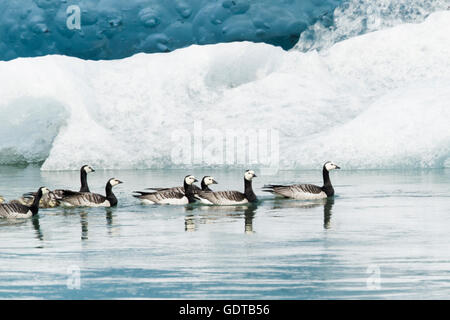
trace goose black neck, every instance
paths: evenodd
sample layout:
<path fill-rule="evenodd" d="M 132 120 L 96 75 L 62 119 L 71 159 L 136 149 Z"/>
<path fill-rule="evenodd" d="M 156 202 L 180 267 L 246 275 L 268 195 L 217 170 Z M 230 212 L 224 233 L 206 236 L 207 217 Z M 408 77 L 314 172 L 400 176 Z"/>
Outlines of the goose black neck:
<path fill-rule="evenodd" d="M 90 192 L 87 182 L 87 172 L 83 169 L 80 170 L 80 175 L 81 185 L 80 192 Z"/>
<path fill-rule="evenodd" d="M 327 195 L 329 197 L 334 195 L 334 189 L 331 183 L 331 181 L 329 176 L 329 172 L 324 166 L 323 171 L 323 182 L 324 184 L 322 189 Z"/>
<path fill-rule="evenodd" d="M 201 186 L 202 191 L 212 191 L 208 186 L 207 184 L 206 186 L 206 184 L 202 179 Z"/>
<path fill-rule="evenodd" d="M 43 196 L 42 191 L 43 190 L 39 189 L 35 196 L 32 204 L 30 208 L 30 212 L 31 211 L 33 216 L 37 214 L 39 210 L 39 204 L 42 197 Z"/>
<path fill-rule="evenodd" d="M 184 185 L 185 195 L 188 199 L 189 203 L 193 203 L 197 201 L 196 200 L 195 198 L 192 184 L 187 184 L 185 180 Z"/>
<path fill-rule="evenodd" d="M 116 197 L 112 191 L 113 186 L 108 182 L 105 189 L 106 195 L 106 197 L 110 203 L 110 205 L 111 207 L 116 206 L 118 202 Z"/>
<path fill-rule="evenodd" d="M 252 188 L 252 181 L 244 178 L 244 192 L 245 196 L 249 202 L 256 202 L 257 200 L 257 198 Z"/>

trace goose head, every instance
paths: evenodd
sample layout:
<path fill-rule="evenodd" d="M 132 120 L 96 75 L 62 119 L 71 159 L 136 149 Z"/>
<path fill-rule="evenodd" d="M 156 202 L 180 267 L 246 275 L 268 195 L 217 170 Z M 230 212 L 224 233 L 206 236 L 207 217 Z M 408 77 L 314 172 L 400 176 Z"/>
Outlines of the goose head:
<path fill-rule="evenodd" d="M 191 185 L 196 182 L 199 181 L 192 175 L 187 175 L 184 180 L 184 181 L 187 185 Z"/>
<path fill-rule="evenodd" d="M 40 190 L 38 191 L 40 191 L 42 195 L 47 195 L 51 193 L 51 191 L 46 187 L 42 187 L 38 189 Z"/>
<path fill-rule="evenodd" d="M 112 186 L 113 187 L 119 184 L 122 184 L 123 182 L 115 178 L 111 178 L 108 182 L 108 184 Z"/>
<path fill-rule="evenodd" d="M 95 172 L 95 171 L 92 167 L 88 165 L 84 165 L 81 169 L 83 171 L 87 173 Z"/>
<path fill-rule="evenodd" d="M 331 161 L 327 161 L 324 165 L 324 169 L 328 171 L 330 171 L 335 169 L 339 169 L 341 168 L 332 162 Z"/>
<path fill-rule="evenodd" d="M 257 177 L 254 171 L 252 170 L 247 170 L 244 175 L 245 180 L 250 181 L 255 177 Z"/>
<path fill-rule="evenodd" d="M 210 176 L 206 176 L 204 177 L 203 177 L 202 181 L 205 185 L 218 184 L 218 182 L 213 178 L 215 177 Z"/>

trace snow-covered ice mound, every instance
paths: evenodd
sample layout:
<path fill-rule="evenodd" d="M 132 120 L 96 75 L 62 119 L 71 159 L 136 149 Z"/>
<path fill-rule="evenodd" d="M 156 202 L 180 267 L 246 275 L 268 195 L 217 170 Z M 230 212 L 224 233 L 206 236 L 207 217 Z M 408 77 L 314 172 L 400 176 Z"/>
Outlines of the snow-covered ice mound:
<path fill-rule="evenodd" d="M 270 45 L 245 42 L 189 47 L 169 53 L 139 54 L 126 59 L 110 61 L 88 61 L 61 56 L 19 59 L 0 63 L 0 163 L 44 161 L 43 169 L 78 169 L 80 164 L 89 163 L 98 168 L 138 168 L 212 165 L 208 161 L 193 163 L 177 164 L 173 163 L 174 133 L 191 133 L 200 123 L 204 131 L 214 129 L 216 133 L 232 129 L 253 130 L 278 129 L 280 168 L 316 168 L 329 158 L 347 168 L 441 167 L 450 165 L 450 35 L 448 31 L 450 11 L 433 13 L 421 24 L 405 24 L 342 41 L 323 52 L 286 51 Z"/>

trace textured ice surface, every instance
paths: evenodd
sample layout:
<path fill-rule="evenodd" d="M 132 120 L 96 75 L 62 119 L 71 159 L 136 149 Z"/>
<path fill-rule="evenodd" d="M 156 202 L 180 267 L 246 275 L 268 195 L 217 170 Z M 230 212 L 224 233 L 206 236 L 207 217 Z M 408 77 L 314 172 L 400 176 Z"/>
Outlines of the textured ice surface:
<path fill-rule="evenodd" d="M 286 51 L 268 44 L 244 42 L 189 47 L 168 53 L 139 54 L 127 59 L 108 61 L 88 61 L 62 56 L 18 59 L 0 63 L 0 109 L 2 125 L 0 129 L 0 162 L 8 162 L 45 160 L 43 169 L 77 169 L 82 163 L 89 163 L 98 168 L 124 168 L 181 167 L 170 160 L 173 147 L 170 135 L 177 130 L 193 130 L 196 121 L 201 123 L 204 130 L 213 129 L 223 132 L 231 128 L 248 130 L 273 128 L 280 131 L 280 168 L 316 168 L 329 158 L 346 168 L 441 167 L 449 164 L 450 152 L 450 32 L 450 11 L 433 13 L 420 24 L 405 24 L 342 41 L 323 52 Z"/>
<path fill-rule="evenodd" d="M 345 0 L 333 11 L 323 15 L 315 24 L 311 25 L 301 34 L 299 42 L 295 47 L 296 50 L 306 51 L 315 49 L 320 50 L 330 47 L 335 43 L 355 36 L 409 22 L 421 22 L 431 13 L 436 11 L 450 9 L 450 0 Z"/>
<path fill-rule="evenodd" d="M 6 60 L 18 57 L 29 57 L 50 54 L 63 54 L 88 59 L 111 59 L 127 57 L 139 52 L 164 52 L 194 44 L 206 44 L 244 40 L 269 43 L 291 48 L 298 40 L 299 34 L 326 12 L 332 11 L 342 0 L 211 0 L 81 0 L 77 1 L 65 0 L 27 0 L 13 1 L 1 0 L 0 5 L 0 60 Z"/>

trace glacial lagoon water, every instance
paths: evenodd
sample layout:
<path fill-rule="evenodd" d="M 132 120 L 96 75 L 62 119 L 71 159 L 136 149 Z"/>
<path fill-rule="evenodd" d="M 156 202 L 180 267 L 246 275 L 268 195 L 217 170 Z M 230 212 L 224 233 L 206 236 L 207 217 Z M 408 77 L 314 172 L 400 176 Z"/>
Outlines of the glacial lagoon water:
<path fill-rule="evenodd" d="M 265 183 L 321 183 L 321 170 L 303 171 L 281 171 L 275 176 L 260 176 L 254 180 L 254 188 L 261 201 L 257 205 L 236 207 L 196 206 L 170 206 L 142 205 L 130 195 L 132 191 L 152 186 L 179 186 L 185 174 L 191 173 L 201 178 L 205 174 L 213 175 L 219 183 L 214 190 L 243 189 L 242 170 L 193 170 L 189 172 L 174 170 L 124 170 L 98 171 L 88 176 L 91 191 L 103 193 L 106 179 L 113 177 L 123 180 L 124 184 L 114 188 L 120 204 L 117 208 L 42 209 L 37 217 L 23 221 L 0 220 L 0 298 L 63 299 L 126 299 L 130 298 L 173 299 L 450 299 L 450 214 L 450 170 L 344 170 L 332 172 L 331 178 L 336 190 L 336 197 L 325 202 L 280 200 L 260 191 Z M 0 170 L 0 194 L 9 200 L 43 185 L 53 188 L 68 187 L 79 188 L 78 171 L 45 172 L 34 166 L 22 167 L 2 166 Z"/>

